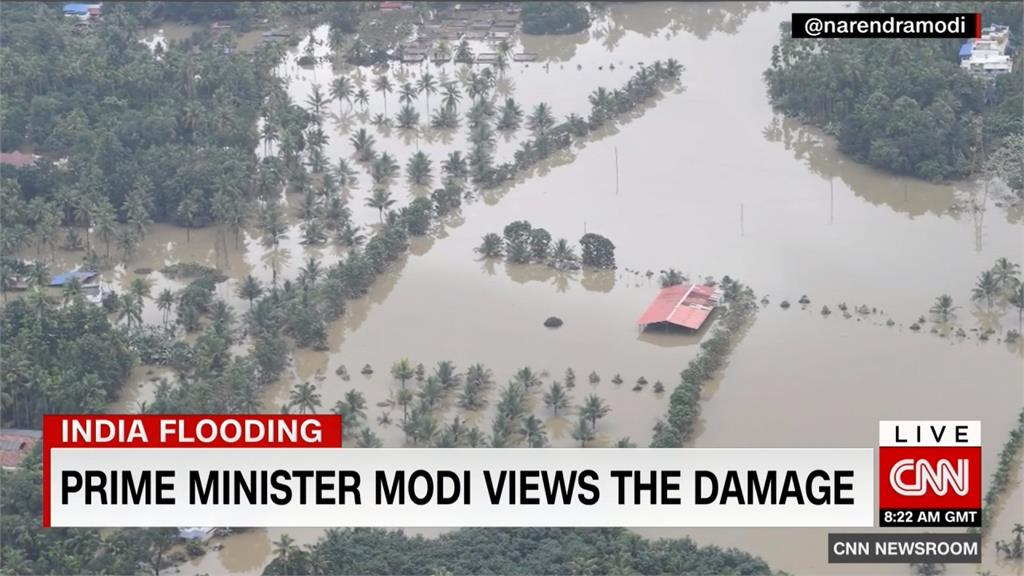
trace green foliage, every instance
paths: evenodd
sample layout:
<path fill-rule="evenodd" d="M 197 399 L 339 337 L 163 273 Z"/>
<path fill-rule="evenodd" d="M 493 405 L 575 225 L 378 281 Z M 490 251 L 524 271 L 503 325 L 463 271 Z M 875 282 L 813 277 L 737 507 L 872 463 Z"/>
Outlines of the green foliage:
<path fill-rule="evenodd" d="M 586 7 L 581 2 L 528 2 L 523 5 L 521 15 L 523 30 L 526 34 L 573 34 L 584 30 L 590 25 L 590 17 Z"/>
<path fill-rule="evenodd" d="M 0 373 L 5 400 L 2 406 L 2 422 L 5 427 L 39 428 L 42 413 L 101 412 L 114 399 L 127 377 L 133 363 L 126 333 L 111 326 L 103 310 L 86 302 L 80 297 L 73 299 L 68 306 L 58 307 L 40 292 L 6 304 L 0 319 L 0 355 L 3 359 L 4 368 Z"/>
<path fill-rule="evenodd" d="M 615 259 L 614 254 L 615 246 L 607 237 L 592 233 L 587 233 L 579 240 L 582 247 L 582 252 L 581 256 L 583 265 L 597 268 L 606 268 L 610 269 L 615 268 Z"/>
<path fill-rule="evenodd" d="M 671 394 L 667 417 L 655 424 L 651 447 L 678 447 L 691 438 L 699 416 L 699 399 L 702 386 L 716 375 L 725 363 L 735 341 L 752 320 L 757 308 L 755 295 L 750 289 L 726 276 L 721 285 L 724 295 L 725 310 L 722 314 L 720 324 L 701 344 L 701 352 L 692 359 L 681 375 L 681 382 Z"/>
<path fill-rule="evenodd" d="M 534 528 L 497 529 L 463 529 L 444 534 L 435 539 L 410 537 L 398 530 L 358 529 L 331 529 L 306 552 L 298 549 L 278 557 L 265 570 L 264 574 L 309 574 L 317 564 L 319 573 L 338 574 L 568 574 L 572 573 L 701 574 L 768 574 L 771 568 L 763 561 L 743 552 L 712 547 L 700 547 L 688 538 L 648 540 L 621 528 L 581 529 Z M 590 567 L 587 571 L 579 570 L 583 563 Z"/>
<path fill-rule="evenodd" d="M 989 82 L 960 68 L 957 58 L 960 41 L 947 39 L 792 39 L 787 29 L 773 51 L 771 67 L 765 72 L 771 101 L 780 111 L 823 127 L 837 135 L 840 148 L 858 160 L 883 169 L 935 181 L 962 178 L 981 168 L 986 148 L 995 148 L 1004 137 L 1022 132 L 1021 113 L 1023 95 L 1021 66 L 1015 66 L 1015 71 Z M 910 3 L 884 3 L 885 10 L 956 11 L 955 3 Z M 1010 20 L 985 20 L 986 24 L 1021 22 L 1020 3 L 1003 15 Z M 982 3 L 959 3 L 965 12 L 979 11 Z"/>

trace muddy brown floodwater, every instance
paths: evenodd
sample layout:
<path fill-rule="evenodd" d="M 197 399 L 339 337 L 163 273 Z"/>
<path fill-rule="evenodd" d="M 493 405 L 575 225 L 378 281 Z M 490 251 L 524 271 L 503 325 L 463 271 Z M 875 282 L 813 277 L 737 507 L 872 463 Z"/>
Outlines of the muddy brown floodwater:
<path fill-rule="evenodd" d="M 985 484 L 1024 398 L 1021 348 L 973 337 L 962 340 L 907 329 L 940 293 L 950 293 L 961 307 L 956 323 L 968 331 L 981 325 L 1006 330 L 1018 322 L 1008 310 L 983 315 L 967 303 L 975 277 L 1001 256 L 1022 263 L 1021 213 L 995 205 L 1000 186 L 978 182 L 933 185 L 880 173 L 844 158 L 826 136 L 772 113 L 761 79 L 781 22 L 788 20 L 792 7 L 762 3 L 611 3 L 589 32 L 567 37 L 521 38 L 521 49 L 539 54 L 540 62 L 513 65 L 498 85 L 499 94 L 513 95 L 526 110 L 545 100 L 558 116 L 588 112 L 587 95 L 599 86 L 619 87 L 637 63 L 675 57 L 686 66 L 682 88 L 659 99 L 640 116 L 596 137 L 537 174 L 468 204 L 431 237 L 422 239 L 331 327 L 328 352 L 297 351 L 289 375 L 266 392 L 266 411 L 277 412 L 293 384 L 316 380 L 326 410 L 353 387 L 366 395 L 371 424 L 398 388 L 387 372 L 402 356 L 429 366 L 450 359 L 461 369 L 481 361 L 502 385 L 523 365 L 546 373 L 546 385 L 572 367 L 578 375 L 574 398 L 596 391 L 613 409 L 599 427 L 598 445 L 627 436 L 642 446 L 650 441 L 652 424 L 666 411 L 667 394 L 631 390 L 636 379 L 661 380 L 670 392 L 703 335 L 640 334 L 633 323 L 657 289 L 641 272 L 675 267 L 693 275 L 737 276 L 771 301 L 739 344 L 720 378 L 704 390 L 697 447 L 789 446 L 848 447 L 875 445 L 878 419 L 978 419 L 983 421 Z M 218 286 L 218 294 L 243 311 L 233 287 L 248 273 L 269 282 L 274 267 L 291 278 L 307 255 L 319 255 L 327 265 L 341 256 L 337 248 L 304 248 L 296 225 L 279 251 L 270 251 L 249 234 L 238 247 L 216 229 L 194 231 L 188 243 L 183 229 L 157 225 L 133 259 L 103 277 L 124 287 L 139 269 L 195 260 L 223 269 L 232 279 Z M 482 235 L 522 218 L 574 242 L 588 229 L 617 243 L 617 272 L 559 274 L 546 269 L 479 260 L 472 251 Z M 877 573 L 898 567 L 826 565 L 825 529 L 729 530 L 639 530 L 650 537 L 692 536 L 702 544 L 734 546 L 763 557 L 773 568 L 798 573 Z M 334 105 L 329 157 L 351 156 L 348 132 L 364 125 L 402 163 L 418 148 L 438 163 L 450 150 L 468 150 L 464 127 L 455 133 L 381 131 L 366 123 L 386 105 L 376 92 L 367 111 Z M 301 543 L 311 543 L 323 532 L 312 529 L 259 529 L 221 539 L 222 548 L 180 568 L 187 573 L 257 574 L 270 559 L 272 540 L 287 531 Z M 993 543 L 1024 517 L 1019 471 L 985 547 L 985 568 L 1000 574 L 1011 569 L 994 561 Z M 280 68 L 294 100 L 303 102 L 316 82 L 325 88 L 335 73 L 328 65 L 304 70 L 289 63 Z M 129 410 L 149 396 L 159 369 L 137 368 L 134 383 L 112 410 Z M 373 224 L 377 213 L 363 205 L 370 177 L 363 171 L 358 185 L 348 192 L 356 222 Z M 571 445 L 564 422 L 539 406 L 553 446 Z M 877 308 L 876 314 L 822 317 L 817 310 L 843 302 Z M 391 70 L 396 85 L 413 80 L 430 64 Z M 395 426 L 374 428 L 388 446 L 402 445 L 403 435 Z M 497 159 L 510 158 L 522 133 L 498 144 Z M 154 291 L 184 284 L 152 271 Z M 449 65 L 431 72 L 449 78 L 465 77 L 466 69 Z M 490 411 L 460 415 L 489 430 Z M 424 192 L 396 184 L 391 191 L 402 201 Z M 780 310 L 783 297 L 794 302 L 806 293 L 812 305 Z M 149 302 L 144 320 L 159 324 L 162 314 Z M 57 267 L 77 262 L 81 255 L 59 253 Z M 541 325 L 552 314 L 566 323 L 553 331 Z M 836 3 L 803 7 L 806 11 L 847 9 Z M 334 375 L 341 364 L 352 374 L 349 382 Z M 391 114 L 400 106 L 393 93 L 386 104 Z M 370 378 L 358 373 L 367 362 L 376 370 Z M 596 386 L 586 381 L 592 369 L 602 377 Z M 974 573 L 975 567 L 949 567 L 952 573 Z M 610 382 L 616 372 L 626 381 L 618 387 Z M 370 71 L 359 72 L 369 88 Z"/>

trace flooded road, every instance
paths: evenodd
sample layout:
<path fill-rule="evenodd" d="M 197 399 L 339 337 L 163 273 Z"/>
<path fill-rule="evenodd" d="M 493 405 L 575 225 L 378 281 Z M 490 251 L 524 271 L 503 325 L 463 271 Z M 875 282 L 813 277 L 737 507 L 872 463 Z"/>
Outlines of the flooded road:
<path fill-rule="evenodd" d="M 266 411 L 277 412 L 295 383 L 316 381 L 326 410 L 352 388 L 366 395 L 368 420 L 388 447 L 404 443 L 400 427 L 374 424 L 385 411 L 396 424 L 402 409 L 379 406 L 399 390 L 388 369 L 403 356 L 430 369 L 440 360 L 452 360 L 460 370 L 479 361 L 493 371 L 497 389 L 525 365 L 542 374 L 545 385 L 575 369 L 575 401 L 594 391 L 611 404 L 612 413 L 599 424 L 597 445 L 627 437 L 645 446 L 682 369 L 698 349 L 700 335 L 639 334 L 634 323 L 658 288 L 644 273 L 674 267 L 695 276 L 736 276 L 770 301 L 739 344 L 719 380 L 705 388 L 697 447 L 787 446 L 847 447 L 876 445 L 878 419 L 979 419 L 983 423 L 985 483 L 1024 399 L 1022 348 L 975 338 L 978 325 L 1019 328 L 1013 312 L 981 313 L 967 300 L 977 275 L 1001 256 L 1022 263 L 1021 213 L 997 206 L 998 185 L 979 182 L 934 185 L 881 173 L 845 159 L 823 135 L 772 113 L 761 81 L 780 22 L 788 20 L 792 7 L 760 3 L 703 4 L 612 4 L 589 33 L 567 37 L 522 39 L 521 49 L 539 54 L 541 62 L 513 65 L 499 84 L 527 110 L 544 100 L 558 116 L 588 113 L 587 95 L 599 86 L 614 88 L 625 82 L 636 63 L 676 57 L 685 67 L 682 91 L 665 95 L 638 117 L 574 150 L 573 158 L 468 204 L 431 237 L 422 239 L 331 327 L 327 352 L 296 351 L 289 376 L 266 391 Z M 222 269 L 233 279 L 218 285 L 218 294 L 240 307 L 233 285 L 248 273 L 269 282 L 275 265 L 283 277 L 294 277 L 305 256 L 317 253 L 328 265 L 343 253 L 339 248 L 304 248 L 297 226 L 276 253 L 247 235 L 239 249 L 213 229 L 195 231 L 187 244 L 184 229 L 154 225 L 143 248 L 128 265 L 105 276 L 125 287 L 137 269 L 195 260 Z M 586 230 L 608 236 L 618 247 L 616 272 L 559 274 L 545 268 L 480 260 L 473 250 L 482 236 L 522 218 L 574 243 Z M 878 573 L 884 566 L 841 567 L 825 565 L 825 530 L 677 530 L 641 531 L 652 536 L 692 536 L 701 543 L 738 547 L 763 557 L 773 568 L 798 573 Z M 451 150 L 469 150 L 464 126 L 454 134 L 390 132 L 364 123 L 386 106 L 376 92 L 367 110 L 331 103 L 336 114 L 326 154 L 334 161 L 352 156 L 348 132 L 364 125 L 400 163 L 421 149 L 437 163 Z M 187 572 L 257 574 L 269 560 L 277 529 L 250 531 L 226 538 L 225 547 L 181 568 Z M 945 292 L 961 307 L 955 322 L 970 335 L 962 340 L 907 328 Z M 1005 574 L 1008 568 L 993 563 L 993 543 L 1024 518 L 1020 474 L 985 547 L 986 569 Z M 315 82 L 325 89 L 333 74 L 328 64 L 310 70 L 282 65 L 293 100 L 304 103 Z M 363 205 L 371 179 L 363 170 L 349 197 L 355 221 L 370 226 L 378 214 Z M 536 401 L 534 412 L 544 419 L 552 446 L 573 445 L 565 423 Z M 874 308 L 875 314 L 824 317 L 818 312 L 825 303 L 835 312 L 840 302 Z M 490 410 L 466 415 L 453 406 L 444 420 L 460 415 L 489 432 Z M 666 384 L 665 394 L 632 388 L 640 376 Z M 497 159 L 510 158 L 523 131 L 498 145 Z M 431 66 L 392 70 L 397 86 Z M 153 271 L 154 292 L 184 284 Z M 402 183 L 391 188 L 400 203 L 421 192 Z M 300 544 L 313 542 L 321 531 L 288 529 Z M 456 77 L 466 72 L 450 64 L 432 73 Z M 159 324 L 161 313 L 149 302 L 145 321 Z M 553 314 L 566 321 L 558 330 L 541 326 Z M 145 398 L 145 386 L 116 409 Z M 392 116 L 399 106 L 395 93 L 385 103 Z M 334 373 L 343 364 L 352 377 L 346 382 Z M 794 303 L 805 293 L 812 303 L 804 309 Z M 591 370 L 601 375 L 596 386 L 586 380 Z M 375 368 L 370 377 L 359 374 L 365 363 Z M 795 304 L 787 311 L 778 306 L 784 297 Z M 949 566 L 951 574 L 976 570 Z"/>

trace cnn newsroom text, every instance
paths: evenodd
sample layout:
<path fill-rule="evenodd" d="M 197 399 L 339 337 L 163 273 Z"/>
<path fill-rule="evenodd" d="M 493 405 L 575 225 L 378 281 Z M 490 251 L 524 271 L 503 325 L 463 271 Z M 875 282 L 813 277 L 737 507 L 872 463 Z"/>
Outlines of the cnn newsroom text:
<path fill-rule="evenodd" d="M 874 529 L 870 532 L 830 534 L 827 553 L 830 562 L 980 562 L 980 537 L 969 531 L 915 534 L 887 528 L 971 528 L 980 526 L 981 429 L 979 421 L 881 421 L 875 468 L 875 448 L 581 449 L 345 449 L 340 415 L 199 416 L 195 415 L 47 415 L 43 425 L 44 525 L 56 527 L 169 527 L 178 526 L 295 527 L 520 527 L 814 527 Z"/>

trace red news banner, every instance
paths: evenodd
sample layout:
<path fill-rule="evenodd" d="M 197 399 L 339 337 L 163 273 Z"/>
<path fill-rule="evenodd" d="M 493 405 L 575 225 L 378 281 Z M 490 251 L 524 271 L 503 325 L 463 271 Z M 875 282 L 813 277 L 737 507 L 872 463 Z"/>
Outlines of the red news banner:
<path fill-rule="evenodd" d="M 342 421 L 339 415 L 90 415 L 62 415 L 43 415 L 43 527 L 50 527 L 50 478 L 51 450 L 71 448 L 112 448 L 181 449 L 212 448 L 250 449 L 265 448 L 340 448 L 342 444 Z M 82 477 L 83 486 L 88 487 L 89 478 Z"/>

